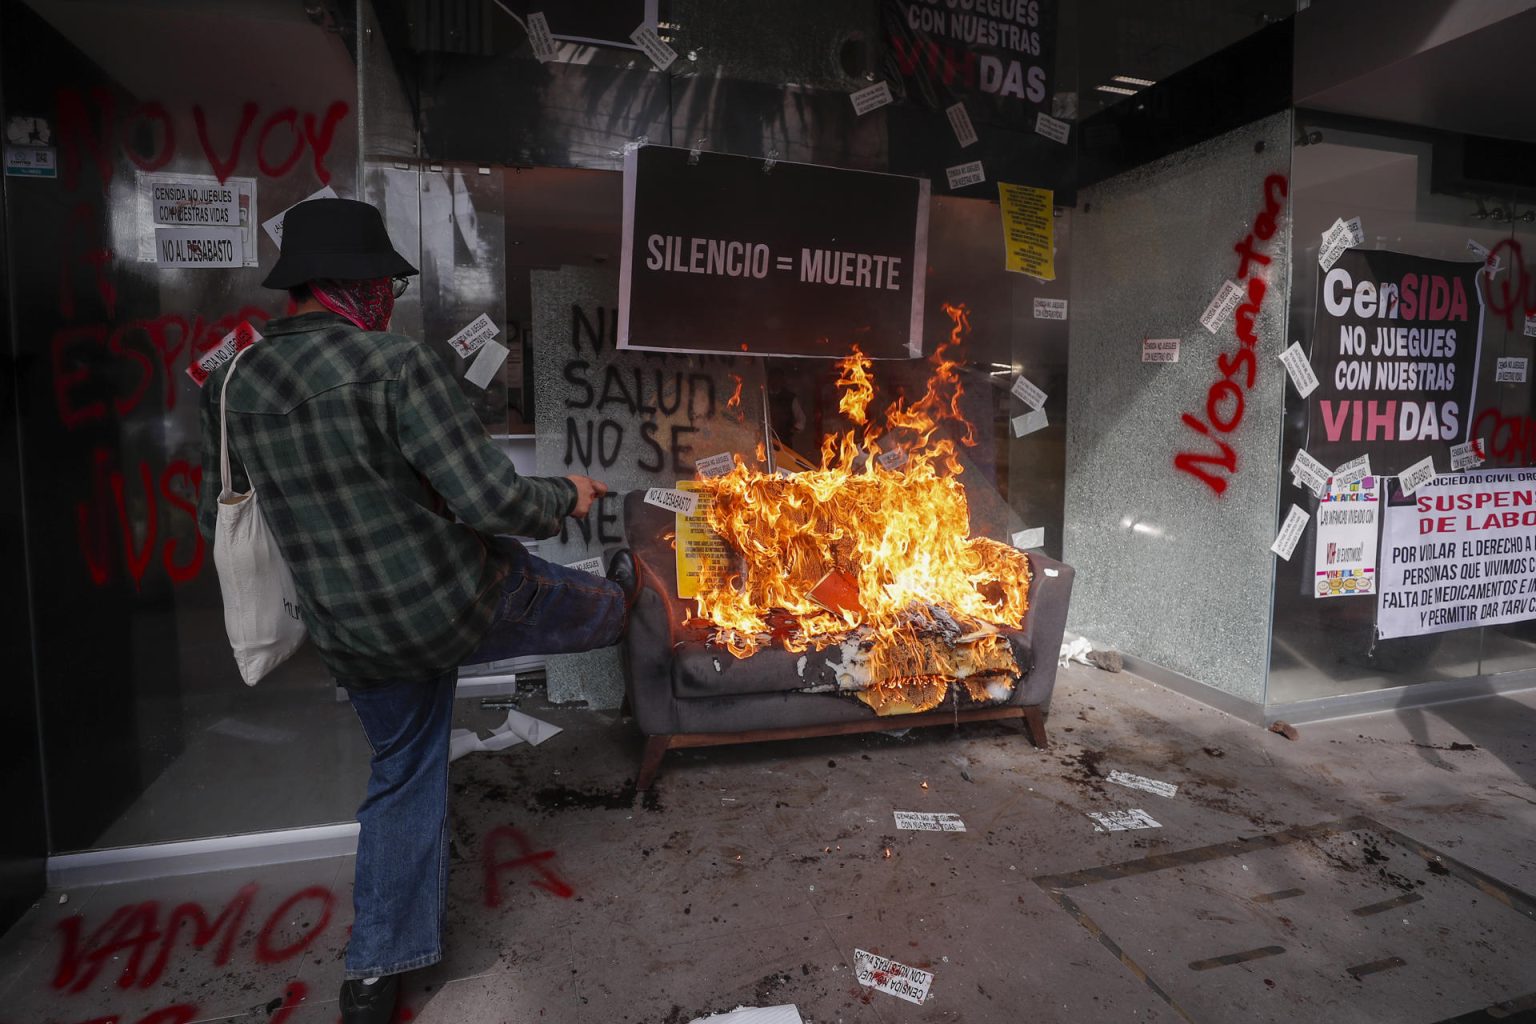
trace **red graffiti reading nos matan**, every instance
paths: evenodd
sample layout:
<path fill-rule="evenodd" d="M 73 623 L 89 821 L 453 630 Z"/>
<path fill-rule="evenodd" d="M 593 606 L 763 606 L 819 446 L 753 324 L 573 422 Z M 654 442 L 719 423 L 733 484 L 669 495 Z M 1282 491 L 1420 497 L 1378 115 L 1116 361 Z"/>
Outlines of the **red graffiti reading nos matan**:
<path fill-rule="evenodd" d="M 1215 441 L 1220 453 L 1180 452 L 1173 457 L 1174 468 L 1194 476 L 1218 495 L 1225 492 L 1230 479 L 1207 470 L 1206 466 L 1216 467 L 1233 476 L 1238 470 L 1235 450 L 1217 435 L 1230 433 L 1241 424 L 1245 411 L 1245 395 L 1255 384 L 1257 366 L 1256 351 L 1258 340 L 1254 324 L 1268 287 L 1258 268 L 1271 264 L 1271 257 L 1255 249 L 1255 240 L 1268 241 L 1278 228 L 1277 218 L 1288 193 L 1288 181 L 1284 175 L 1270 174 L 1263 183 L 1264 208 L 1257 214 L 1250 233 L 1233 247 L 1239 258 L 1237 282 L 1247 281 L 1247 302 L 1237 307 L 1235 316 L 1238 350 L 1218 354 L 1217 365 L 1221 375 L 1207 390 L 1204 420 L 1186 411 L 1181 421 L 1201 435 Z M 1241 383 L 1234 378 L 1241 370 Z"/>

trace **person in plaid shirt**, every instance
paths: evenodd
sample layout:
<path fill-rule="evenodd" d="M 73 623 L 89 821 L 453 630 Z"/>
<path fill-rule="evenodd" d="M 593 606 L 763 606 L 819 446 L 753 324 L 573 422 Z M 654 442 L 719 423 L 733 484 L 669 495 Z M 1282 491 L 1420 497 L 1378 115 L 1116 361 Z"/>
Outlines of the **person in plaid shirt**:
<path fill-rule="evenodd" d="M 440 961 L 448 866 L 447 779 L 452 703 L 459 664 L 595 649 L 618 642 L 636 591 L 634 564 L 627 551 L 615 553 L 605 579 L 531 556 L 511 535 L 544 538 L 557 534 L 565 516 L 584 517 L 606 486 L 588 477 L 521 477 L 490 439 L 441 358 L 413 339 L 386 332 L 395 299 L 416 270 L 394 250 L 377 209 L 353 200 L 319 198 L 287 212 L 280 258 L 263 284 L 288 291 L 297 304 L 294 315 L 267 322 L 264 339 L 244 357 L 227 393 L 227 416 L 234 490 L 258 486 L 264 514 L 294 578 L 309 636 L 338 683 L 346 687 L 373 753 L 366 796 L 360 807 L 352 925 L 340 998 L 345 1024 L 389 1021 L 402 973 Z M 212 542 L 219 490 L 219 396 L 227 363 L 204 386 L 201 399 L 202 461 L 199 527 Z"/>

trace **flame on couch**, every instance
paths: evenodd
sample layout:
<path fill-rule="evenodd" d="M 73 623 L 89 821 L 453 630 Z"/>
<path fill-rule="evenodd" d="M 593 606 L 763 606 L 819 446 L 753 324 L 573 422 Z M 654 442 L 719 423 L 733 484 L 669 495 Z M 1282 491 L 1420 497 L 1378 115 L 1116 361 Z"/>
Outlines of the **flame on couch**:
<path fill-rule="evenodd" d="M 857 349 L 839 364 L 840 410 L 856 427 L 822 439 L 819 467 L 791 475 L 770 475 L 739 459 L 729 474 L 697 482 L 709 524 L 742 559 L 737 570 L 703 583 L 697 596 L 699 616 L 713 627 L 715 640 L 740 659 L 773 642 L 795 652 L 842 644 L 844 655 L 838 680 L 881 714 L 931 709 L 942 702 L 951 684 L 959 681 L 976 701 L 1007 695 L 1019 668 L 999 625 L 1019 626 L 1028 606 L 1028 562 L 1021 553 L 987 538 L 970 538 L 969 511 L 955 444 L 939 430 L 949 420 L 965 445 L 974 444 L 974 429 L 961 413 L 962 386 L 954 353 L 970 326 L 965 307 L 944 306 L 955 328 L 930 359 L 933 368 L 924 396 L 910 406 L 895 400 L 879 424 L 867 417 L 875 391 L 872 362 Z"/>

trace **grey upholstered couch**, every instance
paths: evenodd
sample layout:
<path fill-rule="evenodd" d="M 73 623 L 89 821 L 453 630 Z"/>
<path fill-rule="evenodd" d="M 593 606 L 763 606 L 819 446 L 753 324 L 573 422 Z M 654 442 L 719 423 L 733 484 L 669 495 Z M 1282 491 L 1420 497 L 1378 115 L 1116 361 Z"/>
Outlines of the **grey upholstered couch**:
<path fill-rule="evenodd" d="M 881 717 L 851 697 L 830 693 L 804 693 L 801 689 L 832 678 L 824 658 L 842 659 L 837 647 L 803 656 L 775 648 L 762 650 L 744 661 L 703 645 L 700 634 L 684 627 L 693 603 L 677 599 L 673 514 L 643 502 L 643 492 L 628 493 L 625 503 L 626 532 L 643 584 L 623 643 L 627 709 L 647 740 L 637 778 L 637 789 L 648 789 L 668 748 L 851 733 L 1000 718 L 1020 718 L 1034 744 L 1046 746 L 1044 719 L 1050 704 L 1074 574 L 1066 564 L 1030 553 L 1032 577 L 1026 621 L 1010 638 L 1024 673 L 1007 702 L 974 705 L 958 686 L 941 709 L 925 713 Z"/>

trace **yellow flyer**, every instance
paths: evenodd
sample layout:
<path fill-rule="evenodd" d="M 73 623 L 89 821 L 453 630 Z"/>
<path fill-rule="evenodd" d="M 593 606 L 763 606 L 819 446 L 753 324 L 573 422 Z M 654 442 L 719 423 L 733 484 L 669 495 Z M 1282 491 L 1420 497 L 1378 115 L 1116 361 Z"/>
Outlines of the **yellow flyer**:
<path fill-rule="evenodd" d="M 704 581 L 722 578 L 729 572 L 732 562 L 730 549 L 722 538 L 708 526 L 707 514 L 712 502 L 712 497 L 700 493 L 694 514 L 676 513 L 675 545 L 678 597 L 685 600 L 696 597 Z M 698 481 L 680 481 L 675 485 L 678 490 L 699 492 Z"/>
<path fill-rule="evenodd" d="M 1022 273 L 1045 280 L 1054 280 L 1053 193 L 1050 189 L 1004 183 L 999 183 L 1007 271 Z"/>

